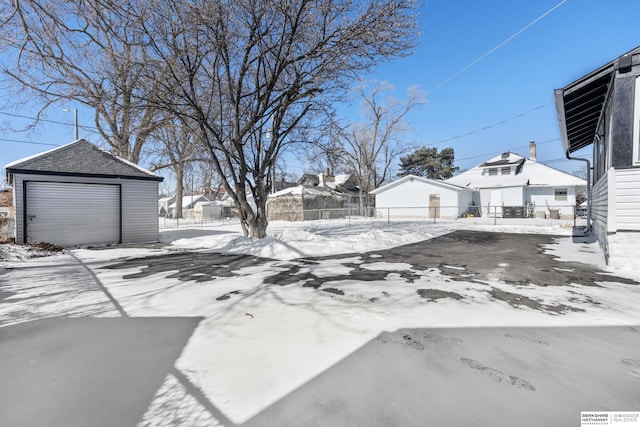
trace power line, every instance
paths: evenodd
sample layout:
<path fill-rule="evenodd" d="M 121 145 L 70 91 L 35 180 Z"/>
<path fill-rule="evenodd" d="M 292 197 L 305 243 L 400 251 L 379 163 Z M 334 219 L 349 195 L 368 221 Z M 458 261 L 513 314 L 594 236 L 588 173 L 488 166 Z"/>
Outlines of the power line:
<path fill-rule="evenodd" d="M 57 147 L 62 145 L 60 144 L 45 143 L 21 140 L 10 139 L 0 138 L 0 141 L 9 142 L 21 143 L 28 144 L 39 145 L 48 146 L 52 146 Z"/>
<path fill-rule="evenodd" d="M 39 118 L 18 114 L 16 114 L 0 111 L 0 114 L 6 116 L 25 119 L 32 120 L 36 120 L 40 122 L 43 122 L 68 126 L 75 126 L 75 123 L 57 121 L 53 120 Z M 93 126 L 82 125 L 77 126 L 86 130 L 99 130 Z"/>
<path fill-rule="evenodd" d="M 482 154 L 476 155 L 470 157 L 466 157 L 461 159 L 455 159 L 456 162 L 461 161 L 467 160 L 494 155 L 500 154 L 504 152 L 504 150 L 500 150 L 502 151 L 497 151 L 489 153 Z M 555 139 L 551 139 L 539 142 L 536 142 L 536 146 L 537 146 L 553 142 L 558 141 L 561 139 L 559 138 L 553 138 Z M 512 147 L 511 146 L 510 150 L 514 150 L 518 149 L 527 148 L 530 146 L 528 145 L 522 145 L 524 146 Z"/>
<path fill-rule="evenodd" d="M 551 105 L 551 101 L 550 103 L 544 104 L 522 113 L 520 113 L 507 119 L 502 120 L 475 130 L 471 131 L 452 137 L 437 141 L 426 146 L 434 146 L 437 144 L 443 143 L 458 139 L 475 134 L 497 127 L 519 118 Z"/>
<path fill-rule="evenodd" d="M 557 4 L 546 12 L 502 42 L 464 67 L 462 69 L 451 75 L 443 81 L 428 91 L 427 94 L 431 94 L 431 93 L 447 84 L 447 83 L 490 55 L 525 31 L 550 14 L 565 3 L 568 0 L 562 0 Z"/>

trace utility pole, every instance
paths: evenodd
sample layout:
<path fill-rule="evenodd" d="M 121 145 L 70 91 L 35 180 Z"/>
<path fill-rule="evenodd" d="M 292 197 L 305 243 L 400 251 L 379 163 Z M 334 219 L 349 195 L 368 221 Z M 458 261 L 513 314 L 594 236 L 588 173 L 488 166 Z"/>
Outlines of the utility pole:
<path fill-rule="evenodd" d="M 73 111 L 74 115 L 74 140 L 78 140 L 79 139 L 79 135 L 78 116 L 78 110 L 76 109 L 71 110 L 69 109 L 63 109 L 63 111 L 68 112 Z"/>

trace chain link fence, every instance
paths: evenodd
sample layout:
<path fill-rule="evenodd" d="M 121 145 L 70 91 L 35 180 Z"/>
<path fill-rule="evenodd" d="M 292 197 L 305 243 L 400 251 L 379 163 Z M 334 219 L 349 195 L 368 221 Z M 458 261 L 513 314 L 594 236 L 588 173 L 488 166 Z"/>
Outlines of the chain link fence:
<path fill-rule="evenodd" d="M 521 206 L 469 206 L 463 214 L 458 214 L 458 206 L 452 206 L 393 207 L 377 208 L 375 217 L 389 221 L 406 220 L 426 220 L 436 223 L 440 220 L 472 220 L 477 223 L 494 224 L 519 224 L 524 223 L 541 224 L 560 223 L 565 224 L 582 225 L 586 224 L 586 216 L 581 208 L 569 204 L 565 205 L 556 205 L 543 208 L 531 205 Z"/>
<path fill-rule="evenodd" d="M 405 206 L 377 208 L 372 207 L 363 209 L 357 208 L 346 208 L 291 210 L 272 210 L 268 212 L 269 221 L 287 221 L 291 222 L 312 221 L 326 221 L 340 219 L 362 219 L 391 222 L 404 221 L 427 221 L 433 223 L 437 223 L 441 221 L 466 221 L 476 224 L 498 225 L 515 224 L 547 225 L 558 224 L 580 226 L 586 225 L 586 220 L 581 208 L 571 205 L 555 205 L 542 210 L 539 206 L 536 210 L 529 206 L 509 206 L 481 207 L 471 206 L 460 215 L 458 206 L 443 206 Z M 226 214 L 218 218 L 199 219 L 195 218 L 181 219 L 159 218 L 160 229 L 167 228 L 196 227 L 214 225 L 226 225 L 240 222 L 237 215 Z"/>

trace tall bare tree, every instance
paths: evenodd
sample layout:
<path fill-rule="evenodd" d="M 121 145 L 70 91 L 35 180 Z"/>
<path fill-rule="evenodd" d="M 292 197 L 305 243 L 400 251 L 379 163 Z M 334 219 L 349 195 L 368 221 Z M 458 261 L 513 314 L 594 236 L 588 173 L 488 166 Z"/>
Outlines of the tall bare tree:
<path fill-rule="evenodd" d="M 155 111 L 144 97 L 134 96 L 134 92 L 156 93 L 160 87 L 156 82 L 145 80 L 146 41 L 138 33 L 131 31 L 132 17 L 126 13 L 126 3 L 116 5 L 109 0 L 79 1 L 55 0 L 17 0 L 13 2 L 3 2 L 2 16 L 6 18 L 0 27 L 0 46 L 5 46 L 4 58 L 9 59 L 0 65 L 2 74 L 26 93 L 30 100 L 37 99 L 41 107 L 38 118 L 46 108 L 55 103 L 74 100 L 95 110 L 95 125 L 113 153 L 137 164 L 145 142 L 157 124 Z"/>
<path fill-rule="evenodd" d="M 410 128 L 406 118 L 407 114 L 425 102 L 422 92 L 416 87 L 409 88 L 405 100 L 397 99 L 390 95 L 395 88 L 388 82 L 372 82 L 368 84 L 362 83 L 356 88 L 357 98 L 361 101 L 360 111 L 364 121 L 343 125 L 339 138 L 342 142 L 339 151 L 344 162 L 349 165 L 349 169 L 355 174 L 359 182 L 360 204 L 362 209 L 369 204 L 368 196 L 370 191 L 376 188 L 386 180 L 390 173 L 393 162 L 412 147 L 403 138 Z M 336 149 L 334 142 L 327 149 L 331 151 Z"/>
<path fill-rule="evenodd" d="M 179 121 L 168 118 L 163 121 L 163 125 L 155 129 L 152 135 L 154 141 L 156 141 L 155 160 L 150 168 L 153 172 L 165 169 L 171 170 L 175 178 L 175 195 L 176 201 L 175 218 L 182 218 L 182 203 L 185 186 L 185 174 L 188 168 L 197 162 L 209 162 L 202 154 L 202 148 L 197 139 L 193 134 L 190 127 Z"/>
<path fill-rule="evenodd" d="M 160 91 L 170 95 L 155 99 L 157 105 L 195 125 L 193 131 L 207 149 L 227 191 L 239 209 L 245 235 L 265 238 L 267 229 L 266 198 L 273 184 L 270 172 L 280 155 L 289 145 L 299 143 L 299 130 L 313 120 L 322 103 L 340 96 L 359 73 L 368 71 L 381 61 L 408 54 L 415 45 L 417 0 L 356 1 L 352 0 L 275 0 L 267 2 L 254 0 L 217 0 L 206 2 L 194 2 L 186 0 L 153 0 L 148 3 L 154 13 L 150 19 L 129 9 L 129 14 L 139 16 L 143 36 L 153 48 L 153 58 L 145 64 L 153 80 L 167 85 Z"/>

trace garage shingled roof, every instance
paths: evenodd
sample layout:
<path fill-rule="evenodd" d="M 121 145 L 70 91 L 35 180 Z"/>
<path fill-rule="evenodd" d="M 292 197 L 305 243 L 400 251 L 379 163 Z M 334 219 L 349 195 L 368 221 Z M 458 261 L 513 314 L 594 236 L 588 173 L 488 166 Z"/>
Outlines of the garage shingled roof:
<path fill-rule="evenodd" d="M 640 53 L 640 46 L 617 59 L 610 62 L 563 88 L 554 90 L 558 119 L 565 153 L 572 153 L 593 143 L 601 116 L 607 99 L 616 70 L 626 63 L 630 65 L 630 59 L 636 54 Z"/>
<path fill-rule="evenodd" d="M 71 176 L 96 176 L 114 178 L 123 178 L 162 181 L 163 177 L 152 173 L 130 162 L 105 151 L 84 140 L 80 139 L 73 142 L 33 156 L 15 161 L 5 166 L 7 174 L 23 173 L 28 174 L 62 175 Z"/>

